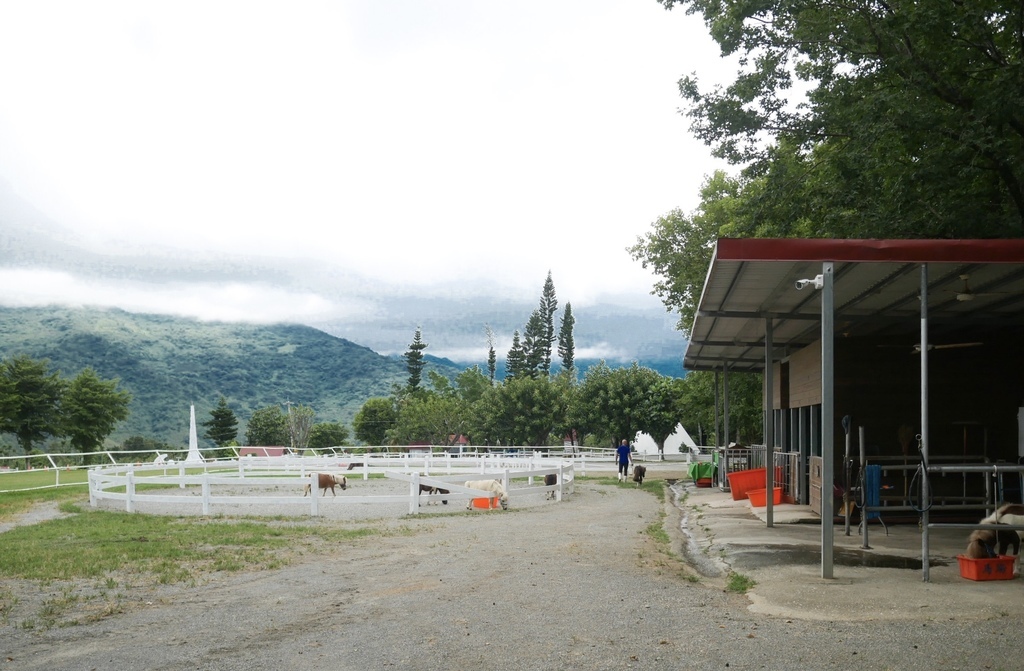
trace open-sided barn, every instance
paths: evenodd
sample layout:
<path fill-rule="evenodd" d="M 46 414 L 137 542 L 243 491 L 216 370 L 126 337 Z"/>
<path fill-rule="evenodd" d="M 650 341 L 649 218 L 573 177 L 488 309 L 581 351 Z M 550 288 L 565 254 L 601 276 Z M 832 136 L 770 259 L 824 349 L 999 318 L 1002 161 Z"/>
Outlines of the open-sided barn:
<path fill-rule="evenodd" d="M 726 375 L 757 371 L 765 374 L 765 437 L 769 449 L 800 454 L 803 464 L 798 487 L 802 497 L 814 501 L 816 474 L 820 514 L 832 518 L 832 486 L 847 457 L 843 417 L 850 416 L 850 424 L 864 428 L 866 461 L 892 465 L 888 474 L 895 508 L 909 501 L 904 481 L 922 459 L 929 464 L 1007 464 L 1016 467 L 1024 453 L 1020 420 L 1024 397 L 1024 240 L 910 240 L 720 239 L 715 250 L 684 358 L 685 369 L 719 371 Z M 1010 469 L 993 490 L 991 476 L 966 473 L 934 479 L 935 495 L 980 509 L 998 500 L 1021 500 L 1020 476 Z M 901 473 L 899 462 L 910 464 Z"/>

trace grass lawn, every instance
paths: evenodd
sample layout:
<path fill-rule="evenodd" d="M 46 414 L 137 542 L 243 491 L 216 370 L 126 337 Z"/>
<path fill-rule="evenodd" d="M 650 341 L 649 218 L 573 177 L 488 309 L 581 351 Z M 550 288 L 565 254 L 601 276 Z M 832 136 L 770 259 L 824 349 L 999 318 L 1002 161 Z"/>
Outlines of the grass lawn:
<path fill-rule="evenodd" d="M 406 527 L 391 530 L 371 523 L 323 524 L 313 520 L 301 524 L 290 518 L 209 517 L 152 515 L 91 509 L 83 485 L 56 488 L 30 489 L 0 493 L 0 521 L 9 521 L 35 507 L 56 502 L 63 517 L 15 527 L 0 534 L 0 625 L 13 623 L 23 628 L 66 626 L 123 611 L 132 591 L 156 584 L 197 584 L 204 574 L 222 571 L 265 570 L 284 566 L 297 557 L 313 555 L 359 539 L 412 532 Z M 35 482 L 36 474 L 26 470 L 24 482 Z M 59 589 L 60 598 L 40 597 Z M 33 603 L 30 615 L 24 614 L 28 603 Z"/>

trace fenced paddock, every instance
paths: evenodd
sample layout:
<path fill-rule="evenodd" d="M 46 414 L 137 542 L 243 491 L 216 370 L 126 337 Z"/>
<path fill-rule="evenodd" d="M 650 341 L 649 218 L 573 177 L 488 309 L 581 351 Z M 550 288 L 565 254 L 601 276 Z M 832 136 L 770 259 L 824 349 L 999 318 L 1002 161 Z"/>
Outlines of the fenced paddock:
<path fill-rule="evenodd" d="M 541 456 L 482 455 L 473 456 L 421 455 L 329 457 L 253 457 L 197 463 L 157 464 L 121 464 L 94 468 L 89 471 L 89 493 L 91 506 L 137 512 L 176 514 L 232 514 L 302 516 L 360 519 L 422 513 L 429 504 L 429 512 L 465 511 L 471 499 L 493 495 L 464 487 L 466 480 L 495 479 L 502 482 L 508 495 L 510 508 L 547 504 L 552 492 L 556 503 L 573 491 L 576 470 L 573 461 Z M 332 473 L 348 477 L 348 488 L 334 496 L 319 492 L 317 473 Z M 448 489 L 448 494 L 420 495 L 420 484 Z M 544 486 L 544 475 L 557 474 L 557 485 Z M 305 485 L 310 484 L 310 495 L 304 495 Z"/>

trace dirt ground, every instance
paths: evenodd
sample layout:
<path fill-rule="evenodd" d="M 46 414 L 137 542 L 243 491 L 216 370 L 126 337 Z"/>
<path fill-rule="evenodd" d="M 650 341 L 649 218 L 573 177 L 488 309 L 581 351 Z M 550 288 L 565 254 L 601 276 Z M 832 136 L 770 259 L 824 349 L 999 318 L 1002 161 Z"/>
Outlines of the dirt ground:
<path fill-rule="evenodd" d="M 751 611 L 749 597 L 726 590 L 728 572 L 710 578 L 685 559 L 689 539 L 680 527 L 684 509 L 637 489 L 584 481 L 562 503 L 512 500 L 509 511 L 452 510 L 416 516 L 399 515 L 366 520 L 321 519 L 321 525 L 378 525 L 398 532 L 299 555 L 281 569 L 204 576 L 195 586 L 136 584 L 124 597 L 121 610 L 88 622 L 44 629 L 19 627 L 16 613 L 0 627 L 0 669 L 443 669 L 761 669 L 791 667 L 807 669 L 895 669 L 1016 668 L 1020 623 L 997 619 L 968 627 L 955 618 L 941 621 L 849 622 L 764 616 Z M 61 585 L 5 585 L 3 589 L 43 591 L 58 597 Z M 717 557 L 703 557 L 710 566 L 725 564 Z"/>

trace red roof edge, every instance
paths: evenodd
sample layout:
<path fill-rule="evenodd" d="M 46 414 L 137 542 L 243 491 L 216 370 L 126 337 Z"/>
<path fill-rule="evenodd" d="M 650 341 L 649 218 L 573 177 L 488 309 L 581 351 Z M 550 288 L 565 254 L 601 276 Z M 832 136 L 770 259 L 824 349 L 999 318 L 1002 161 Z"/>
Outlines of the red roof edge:
<path fill-rule="evenodd" d="M 756 261 L 760 260 L 801 261 L 952 263 L 1024 263 L 1024 239 L 817 239 L 795 238 L 722 238 L 717 241 L 716 261 Z"/>

